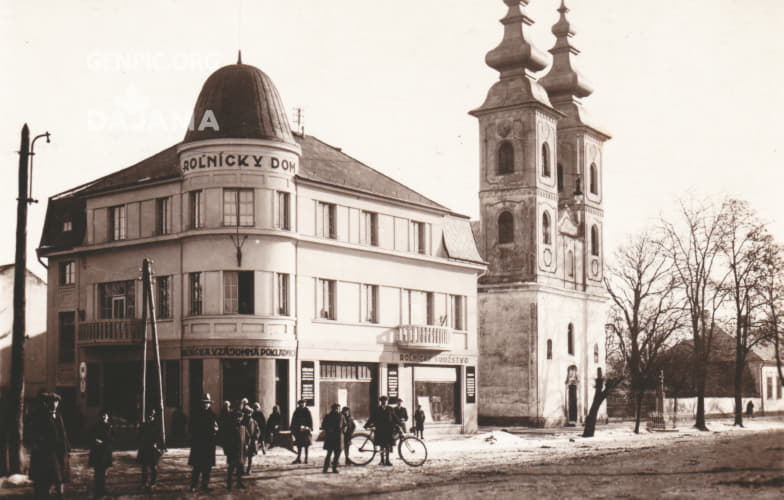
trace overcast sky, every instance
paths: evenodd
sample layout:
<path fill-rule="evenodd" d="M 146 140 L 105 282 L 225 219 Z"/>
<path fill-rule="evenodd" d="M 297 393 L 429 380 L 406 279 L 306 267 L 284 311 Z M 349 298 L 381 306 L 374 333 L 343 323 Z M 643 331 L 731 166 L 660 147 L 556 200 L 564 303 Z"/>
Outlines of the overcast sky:
<path fill-rule="evenodd" d="M 19 137 L 22 124 L 28 121 L 33 135 L 50 130 L 53 143 L 37 142 L 33 196 L 42 201 L 29 211 L 29 268 L 43 272 L 34 259 L 49 196 L 133 164 L 181 140 L 201 86 L 214 69 L 236 62 L 237 48 L 242 47 L 243 62 L 259 67 L 274 80 L 291 119 L 294 107 L 303 107 L 306 131 L 458 212 L 478 217 L 478 126 L 467 112 L 479 106 L 498 74 L 484 63 L 484 55 L 502 40 L 502 0 L 398 0 L 392 3 L 373 0 L 200 1 L 56 2 L 0 1 L 0 100 L 0 156 L 7 176 L 1 186 L 0 263 L 13 262 Z M 775 0 L 568 0 L 580 67 L 596 90 L 583 104 L 614 138 L 604 148 L 605 246 L 611 252 L 627 235 L 642 230 L 684 194 L 737 196 L 748 200 L 769 223 L 776 238 L 784 241 L 784 224 L 779 200 L 782 196 L 782 129 L 784 57 L 784 2 Z M 529 28 L 534 43 L 543 51 L 552 48 L 559 0 L 532 0 L 527 12 L 537 23 Z"/>

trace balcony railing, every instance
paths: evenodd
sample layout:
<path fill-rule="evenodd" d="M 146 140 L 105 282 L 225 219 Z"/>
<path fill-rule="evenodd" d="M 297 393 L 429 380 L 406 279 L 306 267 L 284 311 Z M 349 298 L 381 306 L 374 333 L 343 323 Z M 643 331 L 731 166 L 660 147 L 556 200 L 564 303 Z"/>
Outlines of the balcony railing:
<path fill-rule="evenodd" d="M 126 320 L 109 320 L 80 324 L 78 334 L 78 343 L 84 345 L 126 345 L 142 343 L 144 334 L 144 322 L 140 319 L 128 319 Z"/>
<path fill-rule="evenodd" d="M 436 350 L 449 350 L 451 338 L 450 340 L 451 329 L 447 327 L 427 325 L 400 325 L 395 333 L 395 342 L 399 347 L 413 349 Z"/>

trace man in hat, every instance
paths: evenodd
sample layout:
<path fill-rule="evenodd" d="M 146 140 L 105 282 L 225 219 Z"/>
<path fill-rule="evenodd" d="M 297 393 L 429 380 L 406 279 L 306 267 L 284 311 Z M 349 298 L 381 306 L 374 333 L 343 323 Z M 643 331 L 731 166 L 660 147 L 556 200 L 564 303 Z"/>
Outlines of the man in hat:
<path fill-rule="evenodd" d="M 406 408 L 402 405 L 403 401 L 399 396 L 396 400 L 397 404 L 394 410 L 396 416 L 400 422 L 404 432 L 405 432 L 406 425 L 408 418 L 408 413 Z"/>
<path fill-rule="evenodd" d="M 388 401 L 387 395 L 379 397 L 379 404 L 373 411 L 364 428 L 375 427 L 374 436 L 374 444 L 380 448 L 381 460 L 382 465 L 391 466 L 389 455 L 393 444 L 393 433 L 396 425 L 401 424 L 392 408 L 387 405 Z"/>
<path fill-rule="evenodd" d="M 104 409 L 99 412 L 99 421 L 91 428 L 91 442 L 88 461 L 88 465 L 94 468 L 94 494 L 96 498 L 102 498 L 105 494 L 105 481 L 107 468 L 111 467 L 113 462 L 112 452 L 113 436 L 113 432 L 110 420 L 110 415 L 108 410 Z"/>
<path fill-rule="evenodd" d="M 209 492 L 209 481 L 211 469 L 215 464 L 216 442 L 219 424 L 211 408 L 212 401 L 209 392 L 201 397 L 201 406 L 192 416 L 190 429 L 191 433 L 191 449 L 188 463 L 192 466 L 191 485 L 191 491 L 195 492 L 201 475 L 201 489 Z"/>
<path fill-rule="evenodd" d="M 30 433 L 30 462 L 29 477 L 33 482 L 36 497 L 47 497 L 52 484 L 56 487 L 58 496 L 62 498 L 64 494 L 64 484 L 70 480 L 70 471 L 68 457 L 68 452 L 70 448 L 62 416 L 57 412 L 61 399 L 58 394 L 42 392 L 39 396 L 41 405 L 41 409 L 32 417 Z"/>
<path fill-rule="evenodd" d="M 345 421 L 341 413 L 339 413 L 340 407 L 338 403 L 331 404 L 331 411 L 323 418 L 320 429 L 324 431 L 324 447 L 327 452 L 324 462 L 322 472 L 327 474 L 331 458 L 332 456 L 332 473 L 338 473 L 337 467 L 342 446 L 343 435 L 346 425 Z"/>
<path fill-rule="evenodd" d="M 242 410 L 242 405 L 238 404 L 236 410 L 231 414 L 229 428 L 224 430 L 224 453 L 226 457 L 227 465 L 227 489 L 232 489 L 232 482 L 236 475 L 236 487 L 241 489 L 245 488 L 242 479 L 245 464 L 247 460 L 250 450 L 251 434 L 249 427 L 251 419 L 249 414 Z"/>
<path fill-rule="evenodd" d="M 137 461 L 142 467 L 142 472 L 140 489 L 149 492 L 155 487 L 155 483 L 157 479 L 157 466 L 161 456 L 165 453 L 166 449 L 163 439 L 160 419 L 160 409 L 151 407 L 146 422 L 142 423 L 139 439 L 139 448 L 137 456 Z"/>
<path fill-rule="evenodd" d="M 291 463 L 296 464 L 302 463 L 301 456 L 303 448 L 305 452 L 304 463 L 308 464 L 308 450 L 311 443 L 311 433 L 313 426 L 312 416 L 309 410 L 306 406 L 305 400 L 298 400 L 298 406 L 293 413 L 290 427 L 297 449 L 297 458 Z"/>

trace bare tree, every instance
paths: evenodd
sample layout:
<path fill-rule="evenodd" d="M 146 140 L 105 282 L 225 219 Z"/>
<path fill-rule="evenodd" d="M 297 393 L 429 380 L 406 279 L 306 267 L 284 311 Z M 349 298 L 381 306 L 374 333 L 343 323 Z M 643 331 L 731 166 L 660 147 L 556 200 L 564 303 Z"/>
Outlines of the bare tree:
<path fill-rule="evenodd" d="M 701 430 L 707 430 L 705 419 L 705 394 L 707 374 L 714 334 L 718 329 L 717 314 L 725 299 L 723 286 L 727 276 L 720 264 L 722 237 L 723 212 L 710 203 L 685 202 L 681 201 L 678 222 L 662 221 L 664 236 L 660 246 L 671 263 L 673 274 L 684 297 L 688 325 L 691 331 L 694 348 L 693 366 L 697 398 L 697 410 L 695 427 Z"/>
<path fill-rule="evenodd" d="M 761 273 L 762 277 L 759 288 L 762 310 L 762 326 L 767 334 L 767 340 L 773 343 L 780 384 L 784 385 L 784 371 L 782 367 L 782 340 L 784 340 L 784 333 L 781 326 L 781 316 L 784 309 L 784 246 L 775 243 L 766 247 L 764 252 L 760 258 L 760 264 L 763 268 Z"/>
<path fill-rule="evenodd" d="M 616 346 L 624 361 L 635 403 L 635 433 L 639 433 L 643 396 L 651 381 L 655 381 L 658 357 L 675 331 L 683 325 L 683 309 L 674 292 L 676 285 L 670 262 L 660 245 L 646 232 L 635 237 L 616 251 L 614 261 L 608 268 L 608 276 L 604 281 L 612 301 L 611 316 L 614 321 L 609 324 L 616 337 Z"/>
<path fill-rule="evenodd" d="M 730 198 L 721 206 L 724 217 L 721 251 L 725 259 L 729 274 L 725 287 L 733 308 L 735 339 L 734 393 L 735 404 L 734 411 L 734 425 L 743 427 L 743 376 L 748 353 L 756 345 L 766 339 L 767 329 L 756 327 L 753 319 L 764 303 L 763 285 L 765 268 L 763 260 L 773 242 L 764 224 L 747 202 Z"/>

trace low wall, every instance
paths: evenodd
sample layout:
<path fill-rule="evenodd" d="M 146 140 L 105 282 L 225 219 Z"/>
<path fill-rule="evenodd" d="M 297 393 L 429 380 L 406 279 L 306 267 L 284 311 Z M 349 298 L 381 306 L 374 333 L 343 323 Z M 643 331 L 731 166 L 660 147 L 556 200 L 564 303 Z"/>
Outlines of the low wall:
<path fill-rule="evenodd" d="M 735 400 L 733 397 L 704 397 L 705 415 L 733 415 Z M 677 414 L 679 418 L 684 415 L 696 416 L 697 410 L 697 397 L 691 397 L 689 398 L 677 398 Z M 755 413 L 758 413 L 762 407 L 761 399 L 757 397 L 744 397 L 742 400 L 743 410 L 745 415 L 746 406 L 749 401 L 753 402 Z M 664 404 L 665 414 L 671 416 L 676 412 L 674 406 L 676 399 L 672 398 L 665 398 Z"/>

